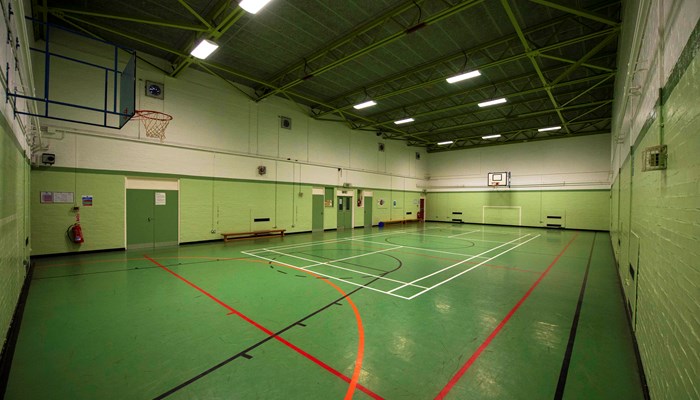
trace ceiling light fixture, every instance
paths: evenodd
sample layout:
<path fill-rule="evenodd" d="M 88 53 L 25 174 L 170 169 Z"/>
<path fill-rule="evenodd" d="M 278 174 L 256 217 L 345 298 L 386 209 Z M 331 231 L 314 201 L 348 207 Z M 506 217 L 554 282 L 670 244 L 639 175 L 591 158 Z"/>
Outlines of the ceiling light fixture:
<path fill-rule="evenodd" d="M 412 118 L 407 118 L 405 119 L 394 121 L 395 122 L 393 123 L 398 125 L 412 122 L 416 121 Z"/>
<path fill-rule="evenodd" d="M 445 80 L 449 83 L 454 83 L 473 78 L 481 75 L 481 73 L 477 70 L 475 70 L 448 78 Z"/>
<path fill-rule="evenodd" d="M 447 145 L 452 144 L 455 142 L 450 140 L 448 141 L 438 142 L 437 145 Z"/>
<path fill-rule="evenodd" d="M 242 0 L 239 4 L 240 7 L 249 13 L 255 14 L 272 0 Z"/>
<path fill-rule="evenodd" d="M 375 101 L 371 100 L 358 104 L 354 105 L 353 107 L 358 110 L 361 109 L 373 106 L 377 104 Z"/>
<path fill-rule="evenodd" d="M 207 39 L 202 39 L 196 47 L 191 51 L 191 55 L 197 58 L 201 59 L 205 59 L 217 49 L 219 45 L 212 41 Z"/>
<path fill-rule="evenodd" d="M 482 139 L 493 139 L 501 137 L 501 135 L 499 134 L 496 134 L 492 135 L 482 136 Z"/>
<path fill-rule="evenodd" d="M 487 107 L 493 105 L 504 103 L 508 102 L 507 101 L 506 98 L 498 98 L 500 99 L 496 99 L 480 103 L 478 103 L 478 106 L 481 107 Z"/>
<path fill-rule="evenodd" d="M 556 126 L 552 127 L 542 128 L 538 129 L 538 132 L 553 131 L 562 129 L 561 128 L 561 126 Z"/>

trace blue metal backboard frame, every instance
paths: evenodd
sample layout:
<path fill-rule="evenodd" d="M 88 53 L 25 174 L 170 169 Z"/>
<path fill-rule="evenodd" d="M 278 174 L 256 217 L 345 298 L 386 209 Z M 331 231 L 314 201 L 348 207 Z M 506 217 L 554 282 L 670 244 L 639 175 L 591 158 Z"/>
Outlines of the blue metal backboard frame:
<path fill-rule="evenodd" d="M 134 50 L 127 48 L 48 23 L 44 23 L 35 19 L 27 17 L 28 21 L 45 26 L 45 48 L 30 48 L 33 52 L 44 55 L 44 68 L 43 97 L 37 97 L 19 93 L 15 87 L 11 90 L 8 86 L 6 93 L 8 101 L 12 101 L 14 106 L 18 98 L 36 102 L 43 107 L 43 112 L 37 112 L 21 111 L 14 107 L 15 114 L 20 114 L 95 126 L 120 129 L 134 116 L 136 88 L 136 55 Z M 103 97 L 102 108 L 89 104 L 81 104 L 52 98 L 51 83 L 52 64 L 59 60 L 63 62 L 74 63 L 82 67 L 104 72 L 104 81 L 101 88 L 92 87 L 93 91 L 102 90 Z M 52 52 L 50 38 L 53 30 L 58 30 L 107 46 L 113 51 L 113 60 L 109 60 L 111 65 L 101 65 L 94 62 Z M 60 112 L 71 109 L 80 110 L 92 118 L 75 118 Z M 120 50 L 127 53 L 127 63 L 123 70 L 119 71 Z M 11 73 L 9 63 L 6 67 L 7 76 Z"/>

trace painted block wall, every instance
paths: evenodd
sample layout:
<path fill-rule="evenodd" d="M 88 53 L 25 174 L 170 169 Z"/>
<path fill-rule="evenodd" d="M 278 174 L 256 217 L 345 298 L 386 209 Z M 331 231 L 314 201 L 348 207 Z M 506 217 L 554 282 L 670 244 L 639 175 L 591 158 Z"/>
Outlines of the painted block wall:
<path fill-rule="evenodd" d="M 430 192 L 443 191 L 483 191 L 487 189 L 487 173 L 492 172 L 511 172 L 511 189 L 516 190 L 533 190 L 610 189 L 610 136 L 606 134 L 595 135 L 554 140 L 520 143 L 428 154 L 429 179 L 424 187 Z"/>
<path fill-rule="evenodd" d="M 4 345 L 5 339 L 26 274 L 26 266 L 29 260 L 29 246 L 25 241 L 29 234 L 28 214 L 30 209 L 27 204 L 28 196 L 27 190 L 29 178 L 29 164 L 22 151 L 15 143 L 4 117 L 0 115 L 0 168 L 3 172 L 0 176 L 0 255 L 0 315 L 0 349 Z"/>
<path fill-rule="evenodd" d="M 622 283 L 633 281 L 628 271 L 628 266 L 635 254 L 630 237 L 635 233 L 639 238 L 639 262 L 637 280 L 635 330 L 651 396 L 656 399 L 700 398 L 700 318 L 700 252 L 697 247 L 700 239 L 700 162 L 697 155 L 700 150 L 700 110 L 696 99 L 700 89 L 700 29 L 697 22 L 662 91 L 662 99 L 655 98 L 653 108 L 620 170 L 613 189 L 619 188 L 619 213 L 613 213 L 612 225 L 619 230 L 612 238 L 620 268 Z M 645 147 L 662 144 L 668 145 L 668 168 L 664 171 L 642 172 L 643 161 L 642 154 Z M 628 298 L 632 305 L 634 299 Z"/>
<path fill-rule="evenodd" d="M 530 191 L 511 191 L 498 189 L 487 192 L 428 192 L 426 196 L 426 220 L 448 222 L 458 218 L 467 223 L 476 223 L 499 224 L 542 227 L 547 225 L 547 215 L 564 216 L 564 227 L 573 229 L 609 230 L 610 222 L 610 190 Z"/>
<path fill-rule="evenodd" d="M 7 335 L 26 275 L 30 252 L 31 243 L 29 239 L 30 223 L 29 190 L 30 172 L 29 156 L 30 146 L 26 139 L 29 128 L 29 118 L 15 116 L 11 102 L 1 102 L 0 107 L 0 270 L 0 348 L 4 348 Z M 17 66 L 9 76 L 4 73 L 0 82 L 2 91 L 16 87 L 31 92 L 32 84 L 26 78 L 31 76 L 27 45 L 30 40 L 27 35 L 24 17 L 29 5 L 21 1 L 13 2 L 14 17 L 9 20 L 0 17 L 0 31 L 9 33 L 20 41 L 20 48 L 5 42 L 0 46 L 0 64 Z M 27 106 L 24 101 L 19 100 L 15 105 L 20 110 L 26 110 Z"/>

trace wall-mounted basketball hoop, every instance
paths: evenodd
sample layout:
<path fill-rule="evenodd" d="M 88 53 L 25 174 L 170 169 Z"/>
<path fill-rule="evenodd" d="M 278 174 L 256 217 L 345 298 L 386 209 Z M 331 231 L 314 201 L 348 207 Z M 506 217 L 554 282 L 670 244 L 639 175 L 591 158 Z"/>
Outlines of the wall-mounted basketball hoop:
<path fill-rule="evenodd" d="M 487 176 L 487 185 L 494 188 L 503 187 L 510 187 L 510 182 L 511 172 L 489 172 Z"/>
<path fill-rule="evenodd" d="M 165 131 L 169 123 L 173 119 L 172 115 L 157 111 L 151 110 L 136 110 L 131 120 L 140 120 L 146 132 L 146 136 L 152 138 L 157 138 L 162 142 L 165 140 Z"/>

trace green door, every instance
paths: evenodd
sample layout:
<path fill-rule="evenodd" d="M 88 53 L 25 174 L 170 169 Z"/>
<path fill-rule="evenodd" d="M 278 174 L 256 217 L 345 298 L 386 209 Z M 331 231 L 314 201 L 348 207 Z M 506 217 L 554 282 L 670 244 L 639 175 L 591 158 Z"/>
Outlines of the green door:
<path fill-rule="evenodd" d="M 312 231 L 323 231 L 324 227 L 324 195 L 312 195 Z"/>
<path fill-rule="evenodd" d="M 153 245 L 154 232 L 153 197 L 154 195 L 152 190 L 140 190 L 128 189 L 127 192 L 127 248 L 133 248 L 144 247 Z"/>
<path fill-rule="evenodd" d="M 337 229 L 352 229 L 352 197 L 346 196 L 337 196 L 337 203 L 338 207 L 337 210 L 338 214 L 337 223 Z"/>
<path fill-rule="evenodd" d="M 178 191 L 166 190 L 153 190 L 127 189 L 127 247 L 131 249 L 145 247 L 176 245 L 178 241 Z"/>
<path fill-rule="evenodd" d="M 373 204 L 372 197 L 365 197 L 364 200 L 364 227 L 367 228 L 371 228 L 372 226 L 372 212 Z"/>

